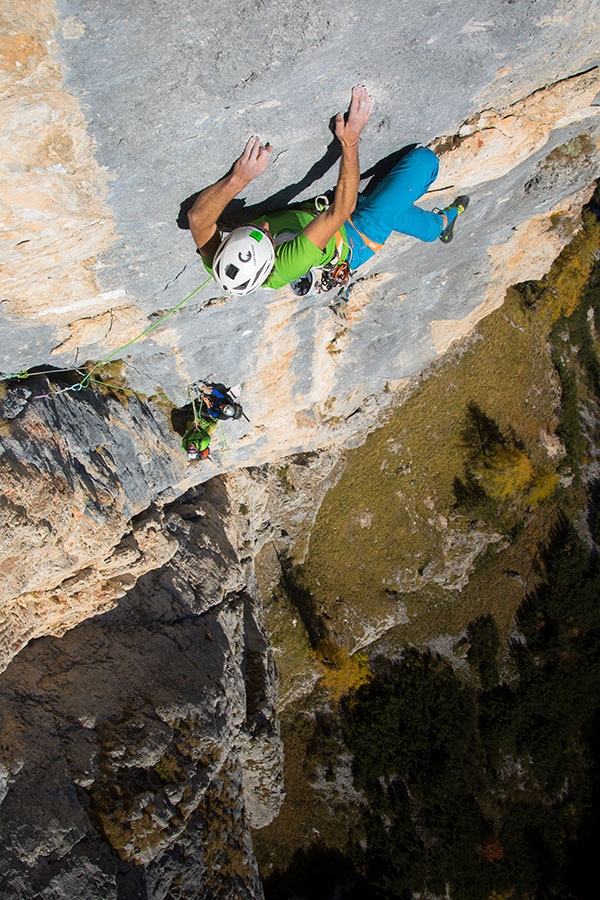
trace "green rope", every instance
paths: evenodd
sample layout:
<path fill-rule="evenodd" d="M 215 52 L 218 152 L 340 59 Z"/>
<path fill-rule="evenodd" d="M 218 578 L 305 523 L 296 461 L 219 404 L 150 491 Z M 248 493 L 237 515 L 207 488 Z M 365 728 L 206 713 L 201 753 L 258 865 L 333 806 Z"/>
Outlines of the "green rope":
<path fill-rule="evenodd" d="M 196 408 L 194 395 L 188 387 L 188 394 L 191 400 L 193 414 L 194 420 L 194 425 L 198 425 L 199 421 L 199 414 Z"/>
<path fill-rule="evenodd" d="M 149 326 L 139 334 L 124 345 L 118 348 L 97 362 L 82 380 L 81 385 L 85 386 L 86 382 L 89 382 L 92 374 L 95 370 L 121 353 L 129 347 L 163 323 L 166 319 L 177 311 L 196 294 L 211 281 L 212 277 L 211 275 L 202 284 L 189 294 L 179 303 L 156 321 Z"/>
<path fill-rule="evenodd" d="M 80 370 L 73 367 L 66 369 L 56 369 L 51 372 L 34 372 L 22 370 L 16 373 L 1 373 L 1 380 L 10 380 L 16 378 L 21 380 L 38 375 L 47 375 L 62 372 L 76 371 L 83 376 L 81 382 L 71 386 L 57 390 L 55 393 L 62 393 L 71 390 L 75 391 L 83 389 L 92 381 L 119 390 L 135 392 L 129 389 L 109 385 L 91 378 L 94 371 L 119 354 L 163 323 L 166 319 L 177 311 L 212 280 L 210 275 L 204 282 L 189 294 L 179 303 L 131 340 L 94 364 L 90 371 L 84 375 Z"/>
<path fill-rule="evenodd" d="M 194 418 L 194 425 L 199 427 L 202 420 L 201 414 L 204 403 L 202 392 L 197 389 L 196 385 L 192 385 L 192 388 L 188 387 L 188 396 L 190 397 Z M 199 402 L 200 408 L 198 413 L 195 402 L 196 400 Z"/>
<path fill-rule="evenodd" d="M 229 447 L 228 442 L 223 430 L 220 430 L 219 435 L 220 445 L 219 449 L 225 452 L 229 451 Z"/>

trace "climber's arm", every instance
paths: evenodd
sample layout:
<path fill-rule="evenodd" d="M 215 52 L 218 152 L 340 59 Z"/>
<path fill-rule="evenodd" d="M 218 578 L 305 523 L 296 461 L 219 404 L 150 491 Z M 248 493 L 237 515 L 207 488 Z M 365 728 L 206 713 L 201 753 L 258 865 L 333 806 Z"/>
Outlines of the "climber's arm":
<path fill-rule="evenodd" d="M 263 145 L 257 137 L 251 137 L 242 153 L 228 174 L 214 184 L 201 191 L 188 213 L 188 219 L 192 235 L 202 256 L 212 257 L 220 244 L 222 237 L 217 222 L 228 203 L 232 200 L 254 179 L 266 170 L 272 149 L 269 144 Z"/>
<path fill-rule="evenodd" d="M 358 148 L 358 143 L 349 146 L 343 145 L 341 162 L 334 200 L 327 210 L 322 212 L 305 227 L 304 234 L 309 240 L 319 248 L 323 250 L 330 239 L 351 215 L 356 205 L 360 180 L 360 174 Z"/>
<path fill-rule="evenodd" d="M 360 180 L 360 172 L 358 146 L 360 135 L 369 120 L 375 102 L 363 85 L 353 88 L 351 101 L 346 120 L 342 114 L 337 114 L 335 132 L 342 146 L 342 155 L 334 199 L 329 208 L 321 213 L 306 226 L 303 234 L 322 251 L 329 240 L 351 215 L 356 205 Z"/>

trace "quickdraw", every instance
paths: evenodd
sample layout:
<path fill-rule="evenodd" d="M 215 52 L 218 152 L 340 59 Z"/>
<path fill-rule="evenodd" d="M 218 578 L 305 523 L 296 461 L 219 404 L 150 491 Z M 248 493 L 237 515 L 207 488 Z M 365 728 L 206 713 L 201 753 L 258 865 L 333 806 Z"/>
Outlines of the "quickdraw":
<path fill-rule="evenodd" d="M 350 268 L 347 261 L 341 261 L 334 264 L 330 264 L 322 269 L 321 276 L 321 291 L 328 291 L 337 288 L 345 288 L 349 282 L 351 273 Z"/>
<path fill-rule="evenodd" d="M 322 293 L 328 292 L 334 289 L 343 290 L 348 285 L 351 275 L 350 267 L 347 261 L 336 261 L 319 268 L 313 269 L 290 284 L 292 291 L 298 296 L 311 296 Z"/>

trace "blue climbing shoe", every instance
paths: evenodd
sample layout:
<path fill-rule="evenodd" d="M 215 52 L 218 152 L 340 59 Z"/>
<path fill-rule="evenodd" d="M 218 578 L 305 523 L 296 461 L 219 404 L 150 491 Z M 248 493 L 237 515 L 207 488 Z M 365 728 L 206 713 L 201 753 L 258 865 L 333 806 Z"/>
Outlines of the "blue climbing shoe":
<path fill-rule="evenodd" d="M 443 213 L 447 218 L 447 224 L 439 236 L 439 240 L 446 244 L 452 240 L 454 227 L 456 220 L 468 207 L 470 198 L 465 195 L 457 196 L 449 206 L 437 211 L 439 213 Z"/>

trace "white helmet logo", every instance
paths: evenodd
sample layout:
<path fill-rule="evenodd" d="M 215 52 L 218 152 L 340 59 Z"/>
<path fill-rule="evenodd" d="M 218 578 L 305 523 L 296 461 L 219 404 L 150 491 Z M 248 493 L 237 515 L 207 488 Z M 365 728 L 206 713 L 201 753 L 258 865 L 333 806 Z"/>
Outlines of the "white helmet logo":
<path fill-rule="evenodd" d="M 272 242 L 267 232 L 255 225 L 237 227 L 220 245 L 213 259 L 213 275 L 217 283 L 224 289 L 239 295 L 247 294 L 264 283 L 275 264 L 275 251 Z"/>

